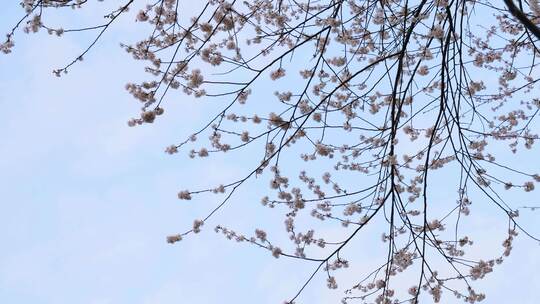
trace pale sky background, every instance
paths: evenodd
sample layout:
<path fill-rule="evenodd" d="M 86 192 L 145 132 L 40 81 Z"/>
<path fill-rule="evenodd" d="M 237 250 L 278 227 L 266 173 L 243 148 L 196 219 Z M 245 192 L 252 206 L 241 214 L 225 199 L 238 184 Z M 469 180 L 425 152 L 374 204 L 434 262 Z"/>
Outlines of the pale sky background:
<path fill-rule="evenodd" d="M 78 54 L 87 44 L 87 38 L 68 35 L 60 39 L 43 34 L 25 35 L 18 33 L 14 53 L 0 56 L 0 104 L 2 108 L 0 123 L 0 298 L 1 304 L 72 304 L 281 303 L 295 293 L 313 269 L 311 264 L 283 259 L 274 259 L 268 252 L 249 246 L 228 241 L 210 229 L 216 224 L 224 222 L 251 232 L 259 223 L 268 221 L 255 186 L 244 188 L 235 198 L 235 205 L 218 221 L 211 222 L 201 234 L 171 246 L 165 242 L 165 236 L 182 231 L 196 218 L 206 213 L 212 205 L 186 203 L 176 198 L 176 193 L 187 185 L 213 185 L 246 172 L 239 159 L 215 158 L 213 162 L 189 162 L 184 152 L 171 157 L 163 152 L 164 147 L 183 139 L 203 123 L 209 110 L 204 104 L 184 96 L 171 101 L 166 114 L 155 124 L 134 128 L 127 127 L 126 121 L 138 112 L 138 105 L 123 89 L 125 83 L 145 76 L 140 67 L 118 47 L 118 42 L 138 37 L 129 20 L 124 20 L 105 35 L 102 43 L 65 77 L 55 78 L 50 72 Z M 540 285 L 540 245 L 521 236 L 515 243 L 513 255 L 478 288 L 489 296 L 485 303 L 513 303 L 534 304 L 540 301 L 537 289 Z M 305 291 L 300 303 L 337 303 L 342 293 L 328 290 L 321 281 L 315 281 Z M 17 1 L 6 1 L 0 15 L 0 32 L 7 32 L 22 13 Z M 475 226 L 489 239 L 493 219 L 487 218 Z M 359 269 L 372 262 L 367 249 L 356 262 Z M 86 12 L 78 21 L 90 21 L 101 12 Z M 525 158 L 534 169 L 539 167 L 537 158 Z M 538 230 L 537 213 L 527 220 Z M 494 242 L 499 251 L 502 240 Z M 451 296 L 443 303 L 454 303 Z M 251 223 L 243 220 L 252 217 Z"/>

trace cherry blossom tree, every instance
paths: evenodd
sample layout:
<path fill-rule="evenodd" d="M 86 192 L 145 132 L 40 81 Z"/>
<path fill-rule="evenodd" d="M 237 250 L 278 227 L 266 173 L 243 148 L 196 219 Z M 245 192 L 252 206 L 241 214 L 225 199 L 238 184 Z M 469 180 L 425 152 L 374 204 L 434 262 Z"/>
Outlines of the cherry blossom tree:
<path fill-rule="evenodd" d="M 80 54 L 52 72 L 59 77 L 69 72 L 86 56 L 91 56 L 104 34 L 110 34 L 120 16 L 129 15 L 141 40 L 120 45 L 132 58 L 146 63 L 147 82 L 126 84 L 126 89 L 141 106 L 140 114 L 128 120 L 129 127 L 158 122 L 173 95 L 184 94 L 221 105 L 218 114 L 208 114 L 207 122 L 186 138 L 165 149 L 171 155 L 184 151 L 192 158 L 212 162 L 212 156 L 221 153 L 245 154 L 251 169 L 241 178 L 206 189 L 179 189 L 178 199 L 195 201 L 206 194 L 215 194 L 214 200 L 203 199 L 210 210 L 178 233 L 166 238 L 171 245 L 210 227 L 227 238 L 267 250 L 273 257 L 302 260 L 313 264 L 313 269 L 299 285 L 297 294 L 282 296 L 287 303 L 298 303 L 300 295 L 316 276 L 325 276 L 328 289 L 344 289 L 343 303 L 399 303 L 440 302 L 442 297 L 455 297 L 469 303 L 481 302 L 486 296 L 474 288 L 475 281 L 483 279 L 510 255 L 514 239 L 520 234 L 538 243 L 534 232 L 520 222 L 520 210 L 530 212 L 536 207 L 524 204 L 521 197 L 531 197 L 540 178 L 538 162 L 516 162 L 518 156 L 536 148 L 540 102 L 540 49 L 540 5 L 539 1 L 412 0 L 300 0 L 212 0 L 189 3 L 198 7 L 194 16 L 183 13 L 188 1 L 170 0 L 126 1 L 92 25 L 48 24 L 48 13 L 76 14 L 90 5 L 88 0 L 23 0 L 22 18 L 8 33 L 0 48 L 5 54 L 13 51 L 19 29 L 27 33 L 42 31 L 58 36 L 91 33 L 95 36 Z M 270 187 L 261 196 L 262 210 L 284 215 L 276 227 L 282 227 L 290 243 L 260 227 L 251 232 L 218 225 L 220 212 L 235 201 L 235 194 L 253 179 Z M 370 225 L 381 229 L 383 246 L 383 264 L 353 275 L 358 279 L 354 286 L 339 286 L 339 273 L 346 273 L 356 261 L 346 250 Z M 497 210 L 506 232 L 496 236 L 503 243 L 499 251 L 481 251 L 481 259 L 474 252 L 474 232 L 464 228 L 487 208 Z M 434 194 L 450 188 L 454 196 L 442 201 Z"/>

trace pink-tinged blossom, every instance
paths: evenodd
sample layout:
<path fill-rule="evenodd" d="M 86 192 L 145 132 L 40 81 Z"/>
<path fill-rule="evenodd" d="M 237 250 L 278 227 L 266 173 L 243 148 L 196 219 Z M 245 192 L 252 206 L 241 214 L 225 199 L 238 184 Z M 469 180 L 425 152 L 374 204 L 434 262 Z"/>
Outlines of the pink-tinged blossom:
<path fill-rule="evenodd" d="M 190 192 L 186 190 L 182 191 L 181 190 L 178 194 L 178 198 L 182 200 L 191 200 L 192 198 Z"/>

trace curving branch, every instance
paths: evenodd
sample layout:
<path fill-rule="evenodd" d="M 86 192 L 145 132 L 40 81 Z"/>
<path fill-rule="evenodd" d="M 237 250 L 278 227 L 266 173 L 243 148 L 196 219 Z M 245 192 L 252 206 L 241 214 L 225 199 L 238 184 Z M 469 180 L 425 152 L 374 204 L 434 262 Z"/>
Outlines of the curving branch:
<path fill-rule="evenodd" d="M 533 23 L 526 15 L 526 14 L 517 7 L 512 0 L 504 0 L 504 2 L 513 16 L 517 18 L 523 25 L 539 39 L 540 39 L 540 28 Z"/>

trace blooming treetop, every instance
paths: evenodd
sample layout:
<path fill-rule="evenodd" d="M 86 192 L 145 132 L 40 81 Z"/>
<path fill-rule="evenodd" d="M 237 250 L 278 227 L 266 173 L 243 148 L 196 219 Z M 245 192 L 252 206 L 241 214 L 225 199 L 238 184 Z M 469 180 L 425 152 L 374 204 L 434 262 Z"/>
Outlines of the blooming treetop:
<path fill-rule="evenodd" d="M 208 160 L 217 153 L 260 153 L 242 178 L 206 189 L 181 189 L 177 198 L 194 201 L 206 192 L 218 195 L 213 206 L 185 231 L 166 238 L 173 244 L 219 220 L 219 212 L 234 201 L 234 194 L 255 177 L 270 186 L 260 199 L 269 212 L 283 212 L 284 232 L 292 244 L 277 244 L 272 235 L 260 227 L 247 234 L 217 224 L 215 231 L 235 240 L 268 250 L 274 257 L 304 260 L 313 263 L 313 271 L 285 303 L 294 303 L 316 275 L 325 275 L 328 288 L 337 289 L 340 274 L 356 261 L 345 253 L 371 224 L 381 229 L 385 260 L 377 268 L 354 274 L 358 284 L 344 287 L 343 303 L 417 303 L 422 299 L 439 303 L 444 294 L 475 304 L 486 296 L 474 289 L 474 281 L 482 279 L 511 253 L 513 241 L 519 232 L 538 242 L 538 238 L 519 222 L 519 209 L 534 209 L 515 198 L 517 193 L 531 194 L 540 179 L 538 162 L 525 166 L 508 156 L 533 148 L 538 139 L 540 30 L 540 5 L 537 0 L 523 1 L 425 0 L 403 1 L 319 0 L 292 1 L 274 0 L 211 0 L 190 5 L 200 6 L 193 17 L 182 13 L 188 1 L 156 0 L 143 5 L 131 0 L 106 13 L 103 22 L 85 27 L 47 23 L 50 11 L 74 14 L 90 5 L 87 0 L 25 0 L 21 3 L 25 13 L 0 46 L 4 54 L 13 51 L 17 29 L 30 33 L 42 30 L 58 36 L 95 31 L 95 37 L 81 54 L 53 72 L 57 77 L 65 74 L 96 47 L 104 33 L 110 30 L 121 15 L 129 14 L 142 29 L 139 42 L 120 44 L 133 58 L 147 63 L 148 81 L 126 84 L 126 89 L 141 105 L 141 113 L 127 122 L 129 126 L 158 123 L 175 91 L 220 104 L 220 111 L 187 138 L 166 148 L 166 153 L 175 154 L 186 148 L 190 157 Z M 481 259 L 467 253 L 474 248 L 473 232 L 461 228 L 471 218 L 482 215 L 482 208 L 498 209 L 502 223 L 507 223 L 500 252 L 482 252 Z M 445 201 L 434 200 L 434 193 L 443 190 L 454 195 Z M 339 227 L 340 236 L 328 233 L 328 227 Z M 474 201 L 484 206 L 476 212 Z"/>

